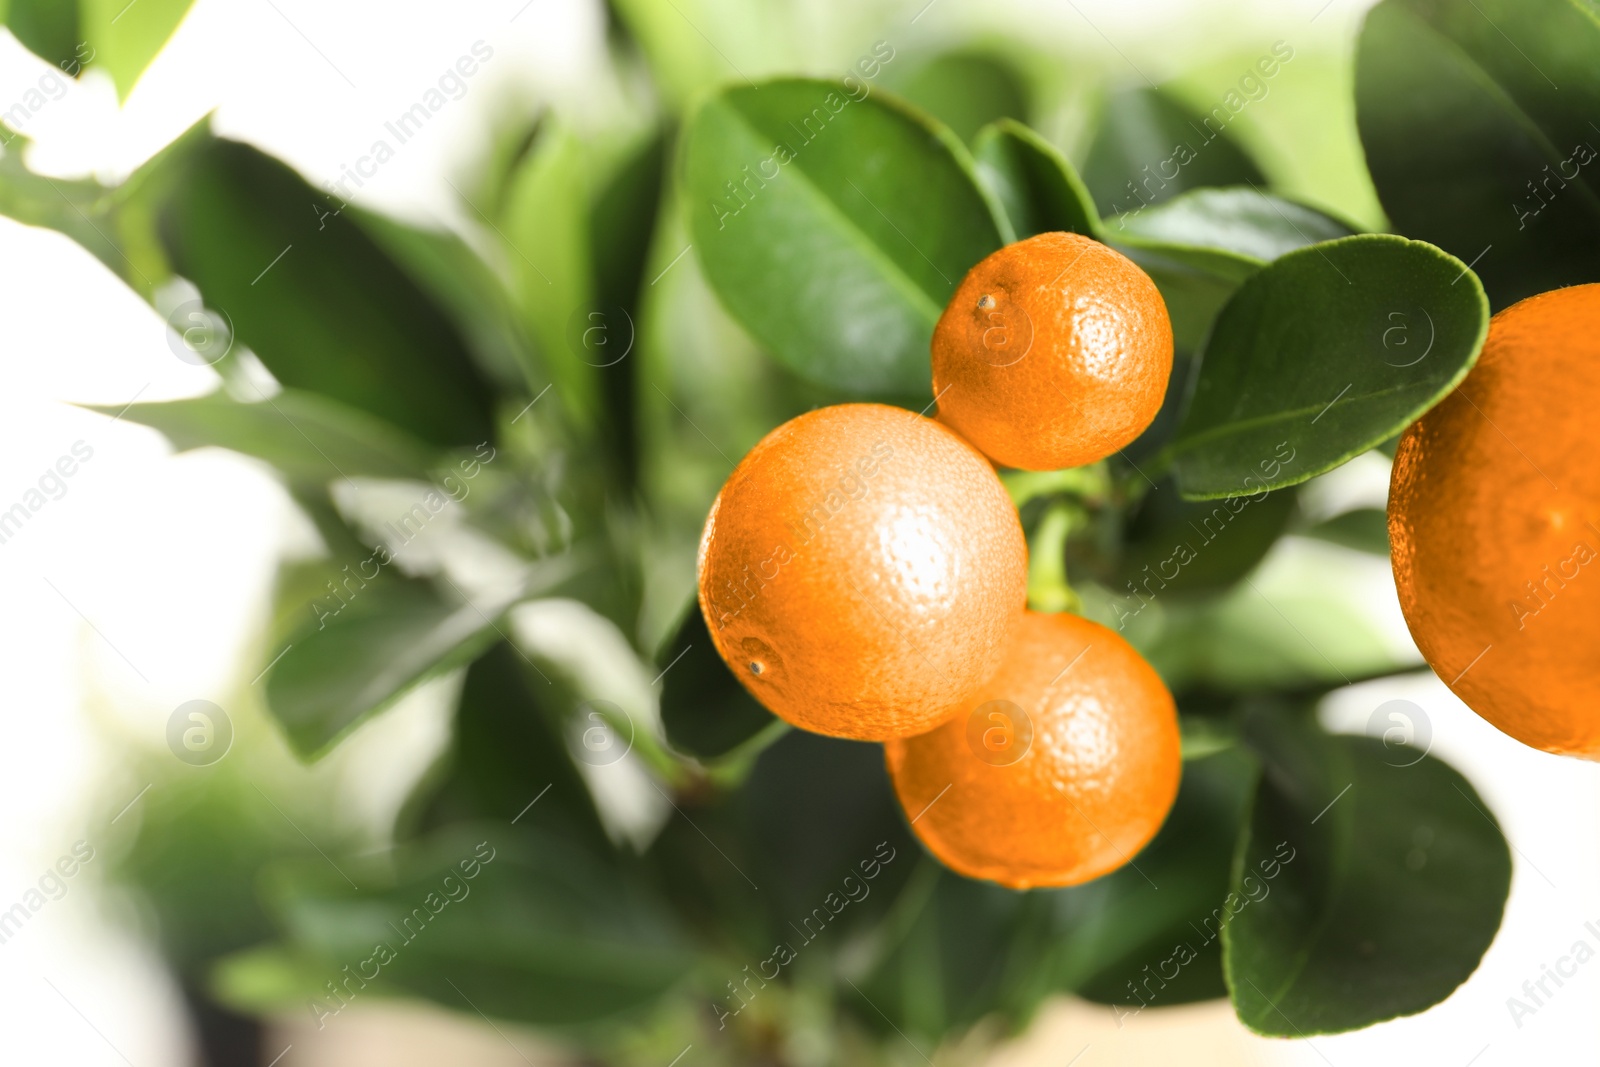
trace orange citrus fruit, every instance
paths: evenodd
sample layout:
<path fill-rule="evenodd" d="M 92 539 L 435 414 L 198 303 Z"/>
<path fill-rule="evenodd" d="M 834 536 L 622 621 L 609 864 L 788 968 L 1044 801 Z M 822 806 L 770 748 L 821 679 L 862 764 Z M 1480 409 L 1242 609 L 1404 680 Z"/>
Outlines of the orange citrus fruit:
<path fill-rule="evenodd" d="M 1176 797 L 1181 771 L 1180 739 L 1174 700 L 1154 668 L 1117 633 L 1078 615 L 1026 613 L 996 674 L 971 700 L 968 711 L 927 734 L 887 743 L 886 758 L 894 788 L 917 836 L 944 865 L 962 874 L 1019 889 L 1080 884 L 1126 864 L 1157 833 Z"/>
<path fill-rule="evenodd" d="M 815 733 L 879 741 L 929 730 L 960 709 L 994 670 L 1026 601 L 1027 550 L 1018 515 L 998 477 L 983 456 L 945 426 L 906 410 L 876 404 L 847 404 L 807 412 L 772 431 L 739 463 L 724 485 L 707 519 L 698 553 L 699 600 L 719 654 L 756 698 L 786 721 Z"/>
<path fill-rule="evenodd" d="M 1480 359 L 1459 387 L 1405 432 L 1397 447 L 1388 502 L 1393 571 L 1407 625 L 1428 663 L 1463 701 L 1496 727 L 1531 747 L 1600 760 L 1600 475 L 1592 453 L 1595 418 L 1600 409 L 1600 284 L 1587 284 L 1533 296 L 1494 315 Z"/>
<path fill-rule="evenodd" d="M 1097 461 L 1127 446 L 1152 422 L 1163 401 L 1173 362 L 1173 334 L 1165 304 L 1153 281 L 1141 268 L 1115 250 L 1081 235 L 1060 232 L 1040 234 L 993 252 L 967 273 L 935 327 L 932 344 L 932 375 L 939 417 L 1000 465 L 1029 470 L 1055 470 Z"/>

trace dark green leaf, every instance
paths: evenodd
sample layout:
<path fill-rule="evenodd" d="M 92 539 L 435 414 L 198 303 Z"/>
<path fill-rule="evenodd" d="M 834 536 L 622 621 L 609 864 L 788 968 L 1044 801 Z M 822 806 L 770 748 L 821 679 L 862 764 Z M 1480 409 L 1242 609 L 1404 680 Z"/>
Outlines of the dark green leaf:
<path fill-rule="evenodd" d="M 1496 310 L 1527 296 L 1566 285 L 1600 280 L 1600 49 L 1600 21 L 1593 6 L 1574 0 L 1387 0 L 1369 12 L 1359 42 L 1356 64 L 1357 120 L 1367 162 L 1384 209 L 1399 232 L 1430 241 L 1474 266 Z"/>
<path fill-rule="evenodd" d="M 417 993 L 457 1011 L 548 1025 L 581 1025 L 647 1005 L 678 980 L 695 961 L 690 948 L 670 916 L 628 878 L 590 852 L 549 833 L 503 822 L 456 826 L 421 849 L 400 854 L 396 878 L 346 861 L 345 871 L 356 887 L 317 866 L 279 872 L 271 892 L 292 941 L 326 962 L 328 979 L 357 1003 L 365 995 Z M 325 992 L 312 1010 L 339 1013 L 342 1003 Z"/>
<path fill-rule="evenodd" d="M 351 205 L 343 210 L 420 287 L 428 293 L 466 341 L 482 372 L 505 390 L 528 390 L 532 357 L 504 285 L 485 261 L 454 232 L 419 227 Z"/>
<path fill-rule="evenodd" d="M 702 105 L 686 129 L 685 171 L 694 245 L 708 279 L 729 311 L 781 361 L 809 379 L 866 394 L 923 392 L 930 386 L 928 348 L 934 324 L 966 270 L 1005 241 L 992 199 L 979 188 L 970 158 L 950 132 L 881 95 L 852 100 L 844 84 L 787 78 L 725 91 Z"/>
<path fill-rule="evenodd" d="M 359 564 L 337 594 L 331 592 L 319 600 L 318 619 L 297 631 L 290 646 L 267 672 L 266 687 L 268 706 L 301 757 L 315 757 L 369 714 L 389 705 L 424 679 L 470 661 L 498 636 L 494 623 L 507 605 L 446 604 L 426 583 L 382 577 L 367 581 Z"/>
<path fill-rule="evenodd" d="M 353 222 L 339 214 L 339 198 L 314 189 L 285 165 L 242 143 L 218 140 L 195 154 L 166 201 L 161 234 L 175 269 L 199 286 L 208 305 L 228 315 L 239 341 L 251 347 L 284 386 L 318 392 L 372 413 L 435 445 L 477 445 L 491 436 L 492 396 L 458 333 L 429 297 Z"/>
<path fill-rule="evenodd" d="M 1474 363 L 1487 331 L 1488 306 L 1481 287 L 1464 264 L 1427 244 L 1385 235 L 1361 235 L 1315 245 L 1285 255 L 1244 282 L 1218 318 L 1201 359 L 1191 403 L 1170 450 L 1180 490 L 1191 499 L 1239 496 L 1296 484 L 1335 467 L 1397 433 L 1449 392 Z"/>
<path fill-rule="evenodd" d="M 680 751 L 706 760 L 725 756 L 780 723 L 739 682 L 717 653 L 698 603 L 691 603 L 674 637 L 657 657 L 664 670 L 660 717 L 669 742 Z"/>
<path fill-rule="evenodd" d="M 93 64 L 109 73 L 117 89 L 119 98 L 125 100 L 142 73 L 172 35 L 194 0 L 141 0 L 136 4 L 121 0 L 80 0 L 82 29 L 94 51 Z"/>
<path fill-rule="evenodd" d="M 940 56 L 918 67 L 906 79 L 892 81 L 891 86 L 909 101 L 946 125 L 964 142 L 970 144 L 982 126 L 1003 119 L 1025 121 L 1029 116 L 1027 87 L 1011 65 L 995 56 L 973 52 L 955 52 Z"/>
<path fill-rule="evenodd" d="M 226 448 L 264 460 L 294 479 L 319 484 L 346 477 L 426 478 L 434 451 L 382 420 L 314 393 L 288 390 L 255 403 L 240 403 L 221 391 L 197 398 L 120 407 L 97 406 L 93 409 L 154 428 L 164 434 L 179 452 L 207 446 Z"/>
<path fill-rule="evenodd" d="M 903 933 L 876 967 L 852 989 L 842 989 L 841 997 L 863 1025 L 888 1037 L 897 1031 L 926 1055 L 953 1030 L 964 1029 L 995 1010 L 1000 1004 L 1011 959 L 1008 949 L 1028 912 L 1028 896 L 990 883 L 963 878 L 926 861 L 905 891 L 906 903 L 916 905 Z M 893 913 L 886 925 L 897 925 Z"/>
<path fill-rule="evenodd" d="M 639 324 L 643 321 L 642 308 L 645 268 L 656 233 L 666 168 L 668 131 L 659 130 L 625 159 L 598 194 L 591 209 L 589 242 L 593 250 L 594 304 L 585 316 L 578 340 L 589 362 L 598 365 L 606 411 L 607 438 L 620 465 L 623 483 L 632 487 L 637 477 L 637 397 Z M 602 340 L 604 344 L 585 346 L 585 340 Z"/>
<path fill-rule="evenodd" d="M 78 3 L 74 0 L 0 0 L 0 20 L 26 48 L 45 61 L 55 65 L 69 77 L 77 77 L 91 51 L 79 47 L 85 43 L 79 22 Z"/>
<path fill-rule="evenodd" d="M 1278 720 L 1252 731 L 1266 764 L 1246 833 L 1240 841 L 1233 882 L 1236 908 L 1223 931 L 1224 966 L 1239 1019 L 1260 1033 L 1290 1037 L 1349 1031 L 1439 1004 L 1475 970 L 1499 927 L 1511 876 L 1510 852 L 1498 826 L 1470 784 L 1447 764 L 1420 754 L 1402 757 L 1375 738 L 1322 735 L 1307 725 Z"/>
<path fill-rule="evenodd" d="M 548 706 L 555 694 L 550 683 L 540 678 L 509 643 L 500 642 L 470 665 L 462 688 L 451 749 L 411 804 L 423 833 L 459 821 L 516 819 L 518 826 L 539 828 L 599 850 L 606 846 L 606 836 L 586 786 L 568 756 L 566 742 L 555 727 L 557 710 Z"/>
<path fill-rule="evenodd" d="M 1076 172 L 1060 151 L 1022 123 L 1003 119 L 979 132 L 975 145 L 978 174 L 1002 205 L 1018 240 L 1044 232 L 1067 231 L 1102 239 L 1102 226 L 1089 193 Z"/>
<path fill-rule="evenodd" d="M 1169 478 L 1143 497 L 1125 529 L 1121 554 L 1104 578 L 1108 587 L 1120 593 L 1158 577 L 1163 595 L 1199 594 L 1228 588 L 1252 571 L 1285 530 L 1295 505 L 1295 493 L 1283 491 L 1212 501 L 1185 501 Z"/>
<path fill-rule="evenodd" d="M 1234 847 L 1241 829 L 1256 774 L 1255 761 L 1237 750 L 1186 762 L 1179 796 L 1159 835 L 1127 867 L 1086 886 L 1056 892 L 1055 911 L 1069 923 L 1060 935 L 1049 965 L 1055 985 L 1087 999 L 1116 1006 L 1120 1020 L 1143 1010 L 1226 996 L 1219 933 L 1226 916 Z"/>
<path fill-rule="evenodd" d="M 1162 89 L 1139 88 L 1116 93 L 1108 99 L 1081 171 L 1103 218 L 1167 200 L 1186 190 L 1208 186 L 1266 184 L 1266 177 L 1248 155 L 1235 143 L 1226 128 L 1232 117 L 1225 105 L 1203 116 Z"/>
<path fill-rule="evenodd" d="M 1387 514 L 1384 508 L 1358 508 L 1332 517 L 1305 530 L 1305 535 L 1373 554 L 1387 556 L 1390 549 L 1388 534 Z"/>

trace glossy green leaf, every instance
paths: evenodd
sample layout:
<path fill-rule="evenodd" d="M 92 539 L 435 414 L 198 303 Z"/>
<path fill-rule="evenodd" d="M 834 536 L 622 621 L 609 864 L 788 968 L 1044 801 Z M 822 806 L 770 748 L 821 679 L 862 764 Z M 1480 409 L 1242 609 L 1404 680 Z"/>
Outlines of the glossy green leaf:
<path fill-rule="evenodd" d="M 218 140 L 195 152 L 164 202 L 162 237 L 175 270 L 198 285 L 207 303 L 229 317 L 238 340 L 251 348 L 284 386 L 321 393 L 378 416 L 434 445 L 476 445 L 492 436 L 492 395 L 458 332 L 430 298 L 355 223 L 339 214 L 339 198 L 315 189 L 285 165 L 242 143 Z"/>
<path fill-rule="evenodd" d="M 238 402 L 222 391 L 192 399 L 118 407 L 96 406 L 95 410 L 154 428 L 166 436 L 178 451 L 210 446 L 229 449 L 264 460 L 294 480 L 322 483 L 349 477 L 425 478 L 434 458 L 434 451 L 384 421 L 315 393 L 289 390 L 253 403 Z"/>
<path fill-rule="evenodd" d="M 647 1005 L 680 979 L 696 959 L 687 939 L 660 905 L 604 858 L 552 833 L 503 822 L 460 824 L 395 858 L 396 875 L 346 860 L 342 877 L 313 865 L 277 872 L 268 889 L 292 943 L 322 959 L 336 988 L 358 971 L 367 974 L 371 995 L 419 994 L 457 1011 L 531 1023 L 572 1025 L 597 1021 Z M 312 1010 L 339 1013 L 344 1005 L 325 991 Z M 358 977 L 346 991 L 357 1003 L 367 987 Z"/>
<path fill-rule="evenodd" d="M 1510 852 L 1498 826 L 1469 782 L 1445 763 L 1422 754 L 1398 753 L 1375 738 L 1324 735 L 1297 721 L 1258 723 L 1252 734 L 1266 765 L 1234 865 L 1232 915 L 1223 931 L 1224 963 L 1233 1003 L 1241 1021 L 1259 1033 L 1288 1037 L 1347 1031 L 1423 1010 L 1443 1000 L 1474 971 L 1498 930 L 1511 878 Z"/>
<path fill-rule="evenodd" d="M 496 622 L 508 605 L 451 604 L 441 599 L 426 583 L 388 578 L 367 579 L 359 565 L 337 595 L 331 592 L 320 598 L 316 621 L 296 632 L 289 646 L 268 670 L 265 682 L 268 706 L 297 753 L 306 758 L 318 757 L 337 739 L 370 714 L 389 705 L 425 679 L 471 661 L 497 637 Z"/>
<path fill-rule="evenodd" d="M 1218 314 L 1242 283 L 1260 270 L 1261 262 L 1232 252 L 1186 245 L 1170 245 L 1152 241 L 1138 243 L 1113 241 L 1112 245 L 1148 273 L 1161 292 L 1173 326 L 1175 347 L 1179 353 L 1193 353 L 1202 346 Z"/>
<path fill-rule="evenodd" d="M 1018 240 L 1044 232 L 1065 231 L 1102 239 L 1102 224 L 1086 187 L 1062 152 L 1020 122 L 1004 119 L 979 131 L 974 147 L 978 175 L 1002 205 Z"/>
<path fill-rule="evenodd" d="M 80 27 L 78 4 L 75 0 L 0 0 L 0 20 L 25 47 L 45 61 L 55 65 L 69 77 L 77 77 L 90 54 Z"/>
<path fill-rule="evenodd" d="M 1266 184 L 1265 175 L 1226 129 L 1233 117 L 1224 104 L 1210 114 L 1200 114 L 1165 89 L 1137 88 L 1114 94 L 1107 101 L 1082 168 L 1083 177 L 1102 216 L 1107 217 L 1165 201 L 1189 189 L 1211 186 Z"/>
<path fill-rule="evenodd" d="M 172 35 L 194 0 L 138 0 L 134 4 L 124 0 L 79 0 L 82 29 L 94 51 L 93 64 L 108 72 L 116 86 L 119 98 L 125 100 L 142 73 Z"/>
<path fill-rule="evenodd" d="M 1488 305 L 1480 285 L 1464 264 L 1432 246 L 1387 235 L 1362 235 L 1310 246 L 1287 254 L 1246 281 L 1218 317 L 1201 359 L 1189 408 L 1169 451 L 1180 489 L 1191 500 L 1235 496 L 1296 484 L 1335 467 L 1397 433 L 1451 390 L 1475 362 L 1487 331 Z"/>
<path fill-rule="evenodd" d="M 890 86 L 907 100 L 949 127 L 964 143 L 971 143 L 983 126 L 1004 119 L 1023 122 L 1029 117 L 1028 90 L 1019 73 L 1008 63 L 996 56 L 977 52 L 954 52 L 939 56 L 916 68 L 906 78 L 891 80 Z"/>
<path fill-rule="evenodd" d="M 677 750 L 704 760 L 726 756 L 781 724 L 739 682 L 717 653 L 698 603 L 691 603 L 672 639 L 658 656 L 662 674 L 661 717 L 670 744 Z"/>
<path fill-rule="evenodd" d="M 1368 13 L 1356 54 L 1357 121 L 1366 158 L 1383 207 L 1399 232 L 1432 242 L 1475 267 L 1496 310 L 1524 297 L 1561 286 L 1600 280 L 1600 39 L 1600 13 L 1582 0 L 1387 0 Z"/>
<path fill-rule="evenodd" d="M 1105 220 L 1103 237 L 1141 266 L 1155 281 L 1168 307 L 1178 350 L 1192 352 L 1202 344 L 1218 313 L 1244 280 L 1253 275 L 1260 266 L 1293 250 L 1320 241 L 1351 235 L 1350 227 L 1320 212 L 1250 187 L 1199 189 L 1180 194 L 1163 203 Z"/>
<path fill-rule="evenodd" d="M 971 159 L 949 131 L 880 94 L 853 99 L 844 84 L 813 80 L 785 79 L 725 90 L 702 104 L 685 134 L 684 168 L 695 252 L 722 303 L 774 356 L 806 378 L 862 394 L 919 393 L 930 387 L 928 348 L 934 323 L 966 271 L 1007 239 L 996 216 L 998 207 L 977 184 Z"/>
<path fill-rule="evenodd" d="M 1266 263 L 1307 245 L 1352 235 L 1353 228 L 1321 211 L 1248 187 L 1193 189 L 1158 205 L 1108 220 L 1107 227 L 1111 239 L 1206 248 L 1232 253 Z"/>

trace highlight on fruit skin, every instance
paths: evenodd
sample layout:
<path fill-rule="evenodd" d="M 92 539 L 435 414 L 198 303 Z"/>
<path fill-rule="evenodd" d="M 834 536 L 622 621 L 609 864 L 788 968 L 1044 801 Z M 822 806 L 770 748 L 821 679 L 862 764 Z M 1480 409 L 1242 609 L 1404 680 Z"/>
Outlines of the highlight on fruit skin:
<path fill-rule="evenodd" d="M 1476 713 L 1513 738 L 1548 752 L 1600 760 L 1600 501 L 1600 466 L 1593 454 L 1595 412 L 1600 411 L 1600 283 L 1549 291 L 1522 301 L 1494 315 L 1481 356 L 1462 384 L 1402 435 L 1396 453 L 1388 502 L 1392 565 L 1401 607 L 1416 644 L 1440 678 Z"/>
<path fill-rule="evenodd" d="M 1028 612 L 997 673 L 973 699 L 969 712 L 926 734 L 885 744 L 886 760 L 895 791 L 914 832 L 934 856 L 955 872 L 1018 889 L 1081 884 L 1128 864 L 1158 831 L 1176 799 L 1181 771 L 1181 744 L 1174 700 L 1153 667 L 1116 632 L 1080 616 Z"/>
<path fill-rule="evenodd" d="M 1097 241 L 1072 233 L 1043 233 L 1001 248 L 977 264 L 964 278 L 935 327 L 931 348 L 933 383 L 939 417 L 999 465 L 1028 470 L 1056 470 L 1098 461 L 1128 445 L 1154 420 L 1165 395 L 1173 363 L 1173 333 L 1165 303 L 1151 278 L 1127 257 Z"/>
<path fill-rule="evenodd" d="M 778 427 L 754 447 L 729 476 L 707 518 L 698 554 L 699 601 L 718 652 L 747 689 L 774 714 L 808 731 L 861 740 L 880 740 L 927 731 L 967 706 L 971 694 L 992 674 L 1026 603 L 1027 548 L 1017 511 L 988 461 L 951 430 L 914 412 L 878 404 L 845 404 L 808 412 Z"/>

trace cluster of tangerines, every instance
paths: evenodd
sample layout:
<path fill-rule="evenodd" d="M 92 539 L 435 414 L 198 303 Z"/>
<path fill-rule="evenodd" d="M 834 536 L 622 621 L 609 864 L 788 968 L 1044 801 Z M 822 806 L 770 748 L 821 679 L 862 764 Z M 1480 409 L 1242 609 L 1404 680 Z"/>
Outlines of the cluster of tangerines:
<path fill-rule="evenodd" d="M 1176 796 L 1182 763 L 1175 701 L 1154 669 L 1116 633 L 1081 616 L 1027 611 L 1028 550 L 1019 517 L 995 467 L 1051 471 L 1098 461 L 1126 446 L 1151 422 L 1162 403 L 1173 361 L 1173 337 L 1165 304 L 1151 279 L 1131 261 L 1098 242 L 1073 234 L 1050 232 L 1007 246 L 980 262 L 961 282 L 935 328 L 931 349 L 936 418 L 885 405 L 847 404 L 810 411 L 773 430 L 736 466 L 711 508 L 698 552 L 699 599 L 717 650 L 742 683 L 769 710 L 797 727 L 836 737 L 885 742 L 889 776 L 914 831 L 946 867 L 1016 888 L 1080 884 L 1127 863 L 1160 828 Z"/>

